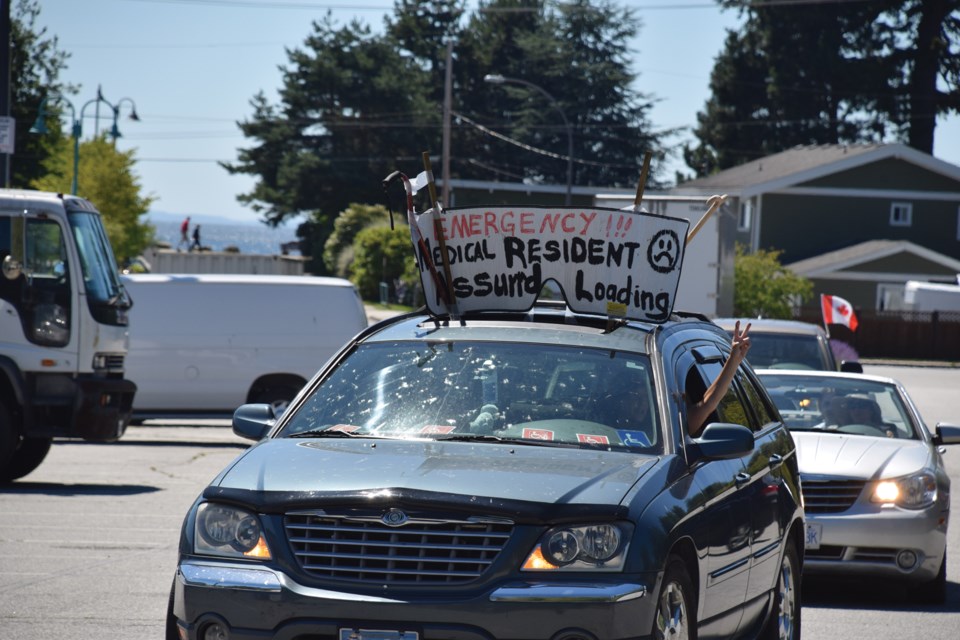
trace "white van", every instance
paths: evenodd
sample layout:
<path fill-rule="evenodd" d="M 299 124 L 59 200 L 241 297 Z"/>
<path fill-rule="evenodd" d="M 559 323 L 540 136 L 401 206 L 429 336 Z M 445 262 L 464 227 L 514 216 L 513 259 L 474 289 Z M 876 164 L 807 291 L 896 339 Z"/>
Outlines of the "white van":
<path fill-rule="evenodd" d="M 126 365 L 127 378 L 138 384 L 133 409 L 133 421 L 164 417 L 228 417 L 244 403 L 268 403 L 282 409 L 324 363 L 368 324 L 363 304 L 355 287 L 345 279 L 307 276 L 187 274 L 140 274 L 122 276 L 122 281 L 133 302 L 129 320 L 129 349 Z"/>

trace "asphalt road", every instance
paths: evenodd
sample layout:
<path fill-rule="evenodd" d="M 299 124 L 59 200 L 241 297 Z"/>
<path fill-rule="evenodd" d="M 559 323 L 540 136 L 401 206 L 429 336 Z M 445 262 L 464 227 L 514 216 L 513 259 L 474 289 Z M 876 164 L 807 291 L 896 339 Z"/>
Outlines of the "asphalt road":
<path fill-rule="evenodd" d="M 221 422 L 211 421 L 202 425 L 153 423 L 131 428 L 120 442 L 107 445 L 67 442 L 56 444 L 44 464 L 26 479 L 0 490 L 0 640 L 80 640 L 110 638 L 134 640 L 162 638 L 167 598 L 175 567 L 178 536 L 182 517 L 203 487 L 247 445 Z M 956 639 L 960 622 L 960 525 L 954 516 L 948 546 L 949 604 L 938 607 L 903 605 L 903 592 L 862 584 L 857 586 L 807 583 L 802 615 L 806 639 L 867 638 L 878 640 L 910 638 Z M 899 377 L 913 395 L 930 426 L 941 420 L 960 423 L 960 369 L 866 366 L 867 372 Z M 954 484 L 952 510 L 960 514 L 960 449 L 957 445 L 946 456 Z"/>

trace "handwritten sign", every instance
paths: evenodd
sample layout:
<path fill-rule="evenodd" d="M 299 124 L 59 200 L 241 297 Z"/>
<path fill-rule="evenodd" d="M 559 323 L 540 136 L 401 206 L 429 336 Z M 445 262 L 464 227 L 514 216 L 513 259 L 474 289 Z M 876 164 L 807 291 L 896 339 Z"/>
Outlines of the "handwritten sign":
<path fill-rule="evenodd" d="M 414 245 L 428 308 L 435 314 L 449 313 L 442 292 L 446 258 L 457 309 L 461 313 L 476 311 L 529 311 L 546 282 L 553 280 L 562 291 L 567 304 L 573 311 L 662 323 L 670 317 L 679 281 L 689 221 L 683 219 L 616 209 L 556 207 L 485 207 L 446 210 L 439 216 L 432 208 L 416 217 L 416 225 L 425 242 Z M 430 272 L 431 264 L 440 277 Z"/>

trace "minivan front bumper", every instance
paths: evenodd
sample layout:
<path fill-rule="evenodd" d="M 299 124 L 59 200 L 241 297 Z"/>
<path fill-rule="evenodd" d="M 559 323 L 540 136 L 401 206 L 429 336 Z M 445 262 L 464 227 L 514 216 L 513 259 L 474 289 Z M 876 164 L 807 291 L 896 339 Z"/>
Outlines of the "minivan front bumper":
<path fill-rule="evenodd" d="M 603 582 L 578 579 L 570 582 L 512 581 L 469 596 L 435 596 L 406 599 L 399 594 L 375 596 L 304 586 L 271 566 L 192 560 L 180 561 L 175 582 L 173 608 L 181 638 L 201 639 L 207 626 L 215 623 L 228 630 L 230 640 L 264 639 L 293 640 L 302 637 L 336 640 L 344 629 L 382 629 L 387 637 L 405 638 L 404 632 L 414 632 L 419 640 L 438 638 L 462 640 L 520 639 L 557 640 L 611 640 L 642 637 L 652 629 L 655 601 L 650 595 L 652 582 L 638 580 Z"/>

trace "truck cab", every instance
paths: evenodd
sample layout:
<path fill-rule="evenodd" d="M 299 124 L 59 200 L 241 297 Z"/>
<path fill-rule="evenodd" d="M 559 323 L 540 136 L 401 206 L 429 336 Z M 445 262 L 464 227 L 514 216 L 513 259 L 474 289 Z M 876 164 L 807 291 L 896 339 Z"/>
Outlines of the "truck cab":
<path fill-rule="evenodd" d="M 98 442 L 119 440 L 129 423 L 136 386 L 123 376 L 128 343 L 127 313 L 132 303 L 121 285 L 117 264 L 98 211 L 91 202 L 76 196 L 24 190 L 0 190 L 0 484 L 30 474 L 43 460 L 54 438 L 79 438 Z"/>

